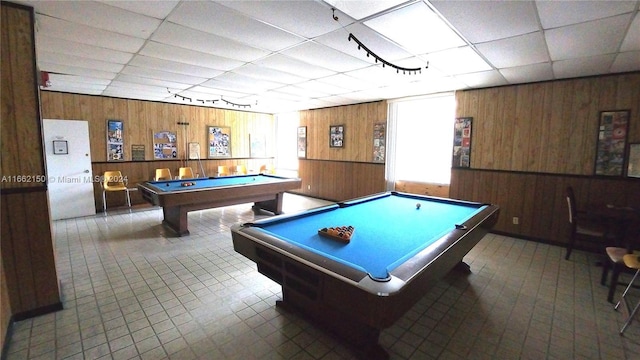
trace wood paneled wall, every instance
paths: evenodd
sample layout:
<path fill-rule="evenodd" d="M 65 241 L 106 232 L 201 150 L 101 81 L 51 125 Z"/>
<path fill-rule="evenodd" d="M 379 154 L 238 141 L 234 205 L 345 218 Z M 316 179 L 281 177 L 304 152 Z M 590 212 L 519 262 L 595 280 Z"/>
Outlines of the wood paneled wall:
<path fill-rule="evenodd" d="M 197 174 L 211 176 L 217 175 L 217 165 L 233 166 L 245 165 L 247 169 L 258 170 L 261 165 L 273 165 L 276 144 L 275 137 L 275 121 L 273 115 L 196 106 L 94 96 L 43 91 L 41 95 L 42 99 L 42 115 L 44 119 L 84 120 L 89 122 L 92 166 L 93 175 L 99 177 L 107 170 L 120 170 L 128 180 L 129 187 L 135 187 L 137 183 L 154 179 L 155 168 L 169 168 L 175 177 L 178 173 L 178 168 L 182 166 L 190 166 Z M 188 142 L 199 142 L 201 161 L 167 160 L 154 160 L 152 133 L 163 130 L 176 131 L 178 142 L 178 159 L 185 159 L 185 131 Z M 125 161 L 106 162 L 106 127 L 108 119 L 115 119 L 124 121 Z M 207 132 L 209 126 L 222 126 L 229 127 L 231 132 L 231 158 L 208 159 Z M 266 156 L 261 158 L 250 158 L 250 139 L 253 135 L 265 139 L 266 149 Z M 145 161 L 131 161 L 131 144 L 145 144 Z M 124 205 L 124 197 L 120 193 L 108 194 L 107 203 L 109 207 Z M 102 211 L 102 192 L 99 182 L 94 182 L 95 205 L 98 211 Z M 138 194 L 132 192 L 132 204 L 145 203 Z M 177 122 L 189 122 L 188 126 L 178 125 Z"/>
<path fill-rule="evenodd" d="M 526 237 L 561 243 L 567 242 L 568 222 L 564 194 L 567 185 L 574 186 L 578 205 L 592 203 L 640 207 L 640 179 L 593 176 L 599 116 L 599 111 L 629 109 L 631 113 L 628 137 L 629 142 L 640 142 L 640 73 L 634 73 L 457 92 L 456 97 L 458 105 L 457 116 L 473 116 L 471 169 L 453 169 L 449 195 L 454 198 L 495 203 L 501 207 L 501 215 L 495 230 Z M 513 217 L 519 217 L 519 226 L 512 223 Z"/>
<path fill-rule="evenodd" d="M 40 116 L 35 59 L 34 18 L 33 8 L 5 2 L 0 2 L 1 14 L 1 118 L 0 129 L 2 148 L 1 177 L 1 221 L 0 301 L 4 302 L 0 308 L 0 320 L 2 348 L 4 349 L 6 335 L 12 318 L 17 320 L 61 309 L 61 305 L 56 270 L 44 168 L 43 146 L 41 132 L 42 124 Z"/>
<path fill-rule="evenodd" d="M 300 193 L 320 198 L 339 201 L 379 192 L 385 191 L 384 164 L 373 163 L 373 133 L 374 125 L 378 123 L 386 123 L 387 115 L 387 102 L 377 102 L 312 110 L 300 111 L 300 126 L 307 126 L 307 158 L 299 160 L 299 175 L 302 180 L 302 187 Z M 338 148 L 330 148 L 329 143 L 329 130 L 331 125 L 344 125 L 345 136 L 344 147 Z"/>

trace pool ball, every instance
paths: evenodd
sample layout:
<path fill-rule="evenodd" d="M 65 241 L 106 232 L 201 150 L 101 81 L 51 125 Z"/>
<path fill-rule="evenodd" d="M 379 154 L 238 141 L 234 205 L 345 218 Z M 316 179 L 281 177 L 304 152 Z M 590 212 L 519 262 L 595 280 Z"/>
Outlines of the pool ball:
<path fill-rule="evenodd" d="M 417 203 L 416 205 L 416 209 L 420 209 L 421 205 L 422 204 Z"/>

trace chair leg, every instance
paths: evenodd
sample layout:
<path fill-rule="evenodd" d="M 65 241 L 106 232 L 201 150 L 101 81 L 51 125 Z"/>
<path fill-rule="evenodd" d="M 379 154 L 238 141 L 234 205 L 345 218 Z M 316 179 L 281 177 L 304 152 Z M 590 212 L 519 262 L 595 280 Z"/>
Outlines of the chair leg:
<path fill-rule="evenodd" d="M 626 296 L 629 290 L 633 285 L 636 279 L 640 273 L 640 269 L 638 269 L 631 280 L 623 293 L 621 298 L 613 309 L 617 310 L 622 303 L 627 309 L 629 309 L 627 301 Z M 629 312 L 629 315 L 620 331 L 621 336 L 626 328 L 630 323 L 635 315 L 637 311 L 640 307 L 640 299 L 633 310 Z"/>
<path fill-rule="evenodd" d="M 103 190 L 103 195 L 102 193 L 103 201 L 103 211 L 106 215 L 106 208 L 107 210 L 106 201 L 106 192 L 107 191 Z"/>
<path fill-rule="evenodd" d="M 127 188 L 126 193 L 127 203 L 129 208 L 131 208 L 131 203 L 129 190 Z"/>
<path fill-rule="evenodd" d="M 573 245 L 573 241 L 569 241 L 571 242 L 567 245 L 566 255 L 565 256 L 565 260 L 569 260 L 572 251 Z"/>
<path fill-rule="evenodd" d="M 612 274 L 611 281 L 609 285 L 609 289 L 607 299 L 608 302 L 613 303 L 613 299 L 615 292 L 615 290 L 618 284 L 619 275 L 621 271 L 621 267 L 620 264 L 613 264 Z"/>

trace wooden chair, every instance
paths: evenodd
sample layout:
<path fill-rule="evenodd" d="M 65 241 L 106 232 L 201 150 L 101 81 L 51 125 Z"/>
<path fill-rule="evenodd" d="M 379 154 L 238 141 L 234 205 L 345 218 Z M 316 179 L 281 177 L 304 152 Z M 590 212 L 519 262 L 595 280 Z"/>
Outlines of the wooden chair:
<path fill-rule="evenodd" d="M 601 245 L 603 250 L 609 243 L 616 242 L 610 236 L 607 230 L 607 224 L 597 217 L 589 215 L 589 213 L 582 211 L 578 212 L 574 192 L 570 185 L 566 190 L 566 198 L 568 210 L 568 217 L 570 228 L 570 237 L 567 246 L 565 259 L 568 260 L 577 241 L 587 241 Z"/>
<path fill-rule="evenodd" d="M 275 169 L 273 165 L 261 165 L 259 171 L 260 174 L 275 174 Z"/>
<path fill-rule="evenodd" d="M 625 289 L 621 298 L 615 306 L 614 310 L 617 310 L 621 304 L 625 307 L 628 316 L 623 326 L 620 331 L 620 334 L 623 334 L 628 325 L 630 324 L 633 318 L 640 307 L 640 299 L 631 312 L 630 307 L 628 301 L 626 297 L 628 292 L 634 284 L 640 273 L 640 256 L 633 254 L 625 254 L 623 258 L 624 265 L 630 269 L 635 270 L 634 276 Z"/>
<path fill-rule="evenodd" d="M 218 165 L 218 170 L 217 172 L 218 176 L 227 176 L 231 173 L 229 173 L 229 168 L 226 166 L 221 166 L 223 165 L 219 166 Z"/>
<path fill-rule="evenodd" d="M 155 174 L 154 181 L 167 180 L 172 180 L 170 169 L 166 168 L 158 168 L 160 169 L 156 169 Z"/>
<path fill-rule="evenodd" d="M 195 178 L 194 174 L 191 167 L 180 167 L 179 170 L 179 176 L 178 174 L 179 179 L 190 179 Z"/>
<path fill-rule="evenodd" d="M 106 192 L 113 192 L 124 191 L 126 194 L 126 198 L 128 206 L 131 207 L 131 204 L 129 190 L 126 186 L 124 179 L 122 175 L 121 171 L 105 171 L 103 178 L 103 182 L 101 183 L 103 190 L 103 211 L 106 213 L 107 206 L 106 201 Z"/>
<path fill-rule="evenodd" d="M 243 165 L 236 165 L 235 168 L 235 174 L 242 175 L 246 175 L 247 173 L 246 167 Z"/>

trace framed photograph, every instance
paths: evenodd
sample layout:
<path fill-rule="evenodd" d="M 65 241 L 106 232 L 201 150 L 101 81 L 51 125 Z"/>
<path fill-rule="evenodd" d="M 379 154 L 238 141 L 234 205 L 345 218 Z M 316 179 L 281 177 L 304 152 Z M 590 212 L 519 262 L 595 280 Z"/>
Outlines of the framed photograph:
<path fill-rule="evenodd" d="M 340 148 L 344 146 L 344 125 L 331 125 L 330 128 L 330 147 L 333 147 Z"/>
<path fill-rule="evenodd" d="M 255 135 L 249 134 L 250 146 L 250 158 L 259 158 L 266 157 L 266 144 L 265 137 L 260 135 Z"/>
<path fill-rule="evenodd" d="M 471 145 L 472 117 L 463 117 L 459 118 L 456 118 L 454 124 L 454 137 L 453 152 L 452 167 L 457 168 L 466 168 L 470 167 L 470 153 Z"/>
<path fill-rule="evenodd" d="M 177 137 L 175 132 L 167 131 L 154 132 L 153 137 L 154 159 L 158 160 L 167 159 L 177 159 Z"/>
<path fill-rule="evenodd" d="M 614 111 L 604 111 L 600 112 L 596 153 L 595 170 L 595 175 L 610 176 L 622 176 L 624 171 L 625 157 L 627 138 L 629 117 L 630 113 L 628 110 L 618 110 Z"/>
<path fill-rule="evenodd" d="M 124 159 L 123 121 L 119 120 L 107 120 L 107 161 L 123 161 Z"/>
<path fill-rule="evenodd" d="M 190 142 L 188 145 L 188 159 L 193 160 L 201 159 L 200 158 L 200 144 L 197 142 Z"/>
<path fill-rule="evenodd" d="M 209 158 L 227 158 L 231 157 L 231 148 L 230 131 L 230 127 L 214 126 L 209 126 L 208 129 L 207 138 L 209 150 L 208 155 Z"/>
<path fill-rule="evenodd" d="M 385 159 L 386 145 L 386 124 L 382 123 L 374 124 L 373 139 L 373 162 L 380 163 L 384 163 Z"/>
<path fill-rule="evenodd" d="M 297 127 L 297 157 L 300 158 L 306 158 L 307 138 L 307 126 Z"/>
<path fill-rule="evenodd" d="M 53 140 L 53 153 L 56 155 L 63 155 L 68 154 L 68 142 L 65 140 Z"/>
<path fill-rule="evenodd" d="M 629 146 L 629 151 L 627 169 L 627 176 L 629 177 L 640 178 L 640 143 L 630 143 Z"/>

